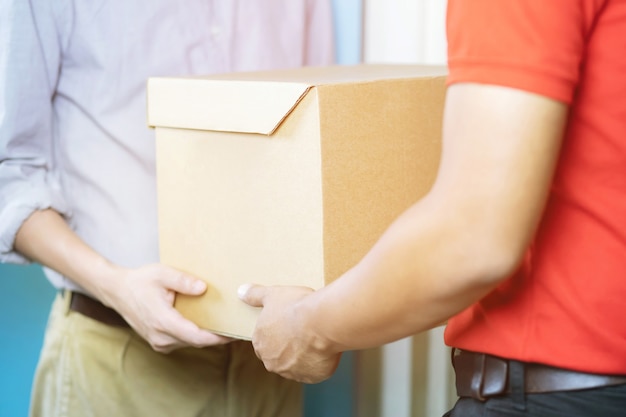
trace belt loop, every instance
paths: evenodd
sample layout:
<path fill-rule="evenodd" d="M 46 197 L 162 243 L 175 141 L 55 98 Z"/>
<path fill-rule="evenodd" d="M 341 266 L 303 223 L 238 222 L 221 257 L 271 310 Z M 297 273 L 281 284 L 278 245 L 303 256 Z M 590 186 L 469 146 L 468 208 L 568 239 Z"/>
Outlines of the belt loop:
<path fill-rule="evenodd" d="M 522 411 L 526 410 L 525 385 L 525 369 L 524 364 L 518 361 L 510 360 L 509 363 L 509 383 L 511 392 L 511 396 L 513 400 L 513 405 L 515 409 Z"/>

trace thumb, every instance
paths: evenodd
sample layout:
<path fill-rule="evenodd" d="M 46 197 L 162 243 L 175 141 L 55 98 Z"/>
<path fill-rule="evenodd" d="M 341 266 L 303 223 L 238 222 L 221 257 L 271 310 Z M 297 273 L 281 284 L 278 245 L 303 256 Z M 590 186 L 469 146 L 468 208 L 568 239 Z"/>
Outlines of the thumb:
<path fill-rule="evenodd" d="M 259 285 L 253 284 L 243 284 L 238 289 L 238 296 L 242 301 L 251 306 L 256 307 L 263 307 L 264 303 L 264 299 L 267 293 L 267 287 Z"/>

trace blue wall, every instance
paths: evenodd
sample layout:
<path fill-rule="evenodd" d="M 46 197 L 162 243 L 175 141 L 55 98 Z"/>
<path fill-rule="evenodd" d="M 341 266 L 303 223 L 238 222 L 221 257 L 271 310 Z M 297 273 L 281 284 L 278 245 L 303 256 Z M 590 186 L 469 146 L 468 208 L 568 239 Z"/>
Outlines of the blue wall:
<path fill-rule="evenodd" d="M 18 417 L 27 415 L 31 381 L 36 364 L 46 322 L 48 310 L 55 293 L 54 289 L 45 278 L 40 268 L 34 265 L 30 266 L 0 265 L 0 292 L 2 299 L 0 306 L 0 331 L 2 335 L 0 339 L 0 392 L 0 416 L 13 416 Z"/>
<path fill-rule="evenodd" d="M 361 0 L 333 0 L 333 7 L 336 47 L 336 56 L 338 64 L 353 64 L 360 63 L 362 58 L 362 23 L 363 19 Z"/>
<path fill-rule="evenodd" d="M 25 266 L 7 265 L 0 264 L 0 292 L 2 299 L 0 306 L 0 394 L 0 416 L 22 417 L 27 415 L 31 382 L 41 345 L 49 308 L 55 292 L 44 276 L 38 265 Z M 354 359 L 352 353 L 346 353 L 343 357 L 336 374 L 329 380 L 321 384 L 306 386 L 305 391 L 305 417 L 349 416 L 353 414 L 352 379 Z M 337 45 L 336 49 L 338 64 L 349 64 L 361 62 L 361 0 L 333 0 Z"/>

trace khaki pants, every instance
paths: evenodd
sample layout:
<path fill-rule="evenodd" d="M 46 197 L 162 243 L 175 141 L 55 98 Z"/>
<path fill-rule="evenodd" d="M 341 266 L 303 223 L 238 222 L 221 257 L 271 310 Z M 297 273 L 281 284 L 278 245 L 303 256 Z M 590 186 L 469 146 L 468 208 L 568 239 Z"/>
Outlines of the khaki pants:
<path fill-rule="evenodd" d="M 266 371 L 255 355 L 250 343 L 240 341 L 218 347 L 201 349 L 184 349 L 165 355 L 156 352 L 132 330 L 108 326 L 68 310 L 67 298 L 59 295 L 53 305 L 33 387 L 31 406 L 31 417 L 192 417 L 296 417 L 301 416 L 301 386 Z"/>

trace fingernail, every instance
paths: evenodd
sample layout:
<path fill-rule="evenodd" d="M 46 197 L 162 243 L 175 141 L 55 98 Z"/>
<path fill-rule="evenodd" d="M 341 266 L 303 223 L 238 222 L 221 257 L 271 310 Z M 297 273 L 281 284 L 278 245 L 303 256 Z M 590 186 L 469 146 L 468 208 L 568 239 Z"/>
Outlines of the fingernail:
<path fill-rule="evenodd" d="M 239 298 L 242 299 L 246 296 L 247 293 L 251 286 L 251 284 L 244 284 L 240 286 L 239 285 L 237 293 Z"/>
<path fill-rule="evenodd" d="M 195 281 L 192 287 L 193 289 L 193 291 L 200 292 L 205 290 L 206 286 L 206 284 L 202 281 Z"/>

